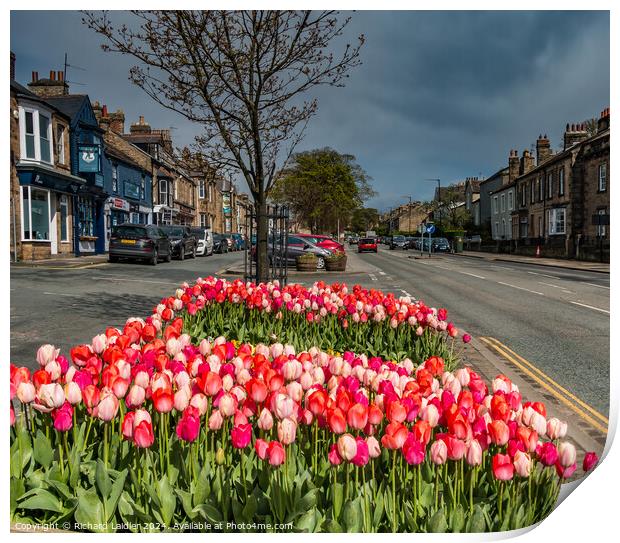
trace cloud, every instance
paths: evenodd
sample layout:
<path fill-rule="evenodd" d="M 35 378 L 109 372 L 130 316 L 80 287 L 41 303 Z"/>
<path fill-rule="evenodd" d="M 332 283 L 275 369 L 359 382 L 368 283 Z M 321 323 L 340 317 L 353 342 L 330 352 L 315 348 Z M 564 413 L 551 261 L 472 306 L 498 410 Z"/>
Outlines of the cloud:
<path fill-rule="evenodd" d="M 403 203 L 408 195 L 416 199 L 431 199 L 435 185 L 423 179 L 436 176 L 446 183 L 473 175 L 489 175 L 506 164 L 509 148 L 529 148 L 539 133 L 545 131 L 559 148 L 565 122 L 578 122 L 594 116 L 609 103 L 609 16 L 607 12 L 362 12 L 352 13 L 352 20 L 339 44 L 350 42 L 363 32 L 367 40 L 361 55 L 363 64 L 351 72 L 346 88 L 321 87 L 315 94 L 319 99 L 319 113 L 311 121 L 299 151 L 326 146 L 354 155 L 373 179 L 378 196 L 368 203 L 381 209 Z M 85 92 L 114 109 L 121 106 L 125 111 L 128 124 L 143 114 L 154 128 L 177 127 L 173 134 L 177 144 L 190 143 L 198 129 L 174 113 L 162 109 L 129 83 L 127 76 L 132 60 L 100 51 L 101 39 L 80 23 L 80 15 L 74 12 L 28 12 L 11 13 L 11 48 L 17 54 L 18 80 L 28 82 L 31 70 L 61 69 L 65 50 L 69 55 L 69 63 L 86 68 L 85 72 L 69 68 L 69 79 L 85 83 L 84 87 L 73 85 L 72 91 Z"/>

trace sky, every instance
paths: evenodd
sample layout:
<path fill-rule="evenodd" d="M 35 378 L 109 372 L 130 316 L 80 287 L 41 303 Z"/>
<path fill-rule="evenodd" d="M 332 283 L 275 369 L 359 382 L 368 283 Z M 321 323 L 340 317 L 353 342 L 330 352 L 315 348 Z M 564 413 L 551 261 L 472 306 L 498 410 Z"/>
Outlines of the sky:
<path fill-rule="evenodd" d="M 440 178 L 442 186 L 472 176 L 489 176 L 507 164 L 509 149 L 530 149 L 541 132 L 549 135 L 553 149 L 560 149 L 565 125 L 596 117 L 609 105 L 610 87 L 609 12 L 411 11 L 406 12 L 366 11 L 349 14 L 352 18 L 337 47 L 363 33 L 367 39 L 361 51 L 362 65 L 353 69 L 344 88 L 321 87 L 308 97 L 318 97 L 319 109 L 311 121 L 298 151 L 327 147 L 353 155 L 371 178 L 377 195 L 365 204 L 383 210 L 414 200 L 431 200 L 436 183 L 427 178 Z M 11 16 L 11 49 L 16 55 L 16 79 L 23 84 L 30 82 L 32 71 L 39 71 L 39 77 L 48 77 L 50 70 L 63 70 L 64 54 L 68 53 L 70 92 L 84 94 L 107 105 L 109 110 L 124 109 L 127 127 L 141 115 L 155 128 L 172 128 L 175 146 L 190 144 L 200 129 L 175 113 L 161 108 L 127 79 L 132 59 L 100 50 L 102 39 L 81 23 L 80 13 L 67 11 L 12 11 Z M 243 180 L 238 182 L 241 190 L 246 190 Z"/>

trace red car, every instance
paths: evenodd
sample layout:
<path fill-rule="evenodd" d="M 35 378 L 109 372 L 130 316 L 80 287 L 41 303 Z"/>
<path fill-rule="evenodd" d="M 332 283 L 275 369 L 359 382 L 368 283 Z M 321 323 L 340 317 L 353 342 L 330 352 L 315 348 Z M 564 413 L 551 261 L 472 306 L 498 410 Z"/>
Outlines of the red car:
<path fill-rule="evenodd" d="M 334 240 L 329 236 L 325 235 L 311 234 L 295 234 L 295 236 L 306 239 L 313 243 L 319 247 L 329 250 L 333 252 L 345 252 L 345 248 L 344 245 Z"/>
<path fill-rule="evenodd" d="M 376 239 L 370 238 L 361 238 L 358 243 L 358 253 L 361 253 L 365 251 L 371 251 L 377 253 L 378 251 Z"/>

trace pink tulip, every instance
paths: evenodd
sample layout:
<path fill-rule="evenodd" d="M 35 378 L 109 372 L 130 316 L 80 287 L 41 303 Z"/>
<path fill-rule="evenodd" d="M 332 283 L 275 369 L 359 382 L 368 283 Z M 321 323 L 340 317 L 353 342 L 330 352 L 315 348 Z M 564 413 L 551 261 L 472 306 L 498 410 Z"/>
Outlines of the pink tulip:
<path fill-rule="evenodd" d="M 191 388 L 187 385 L 179 389 L 174 395 L 174 407 L 176 411 L 183 412 L 189 406 L 191 395 Z"/>
<path fill-rule="evenodd" d="M 52 412 L 53 423 L 54 427 L 57 431 L 65 432 L 69 430 L 73 427 L 73 409 L 69 403 L 65 401 L 65 404 L 60 408 Z"/>
<path fill-rule="evenodd" d="M 220 411 L 217 409 L 212 412 L 209 418 L 208 424 L 209 430 L 214 431 L 220 430 L 223 424 L 223 417 Z"/>
<path fill-rule="evenodd" d="M 39 402 L 44 406 L 51 409 L 59 408 L 65 403 L 65 395 L 63 389 L 59 383 L 51 383 L 49 384 L 45 384 L 40 386 L 38 393 Z"/>
<path fill-rule="evenodd" d="M 526 478 L 530 476 L 532 466 L 532 462 L 530 457 L 527 453 L 517 450 L 514 456 L 513 462 L 515 469 L 516 473 L 521 477 Z"/>
<path fill-rule="evenodd" d="M 442 440 L 438 440 L 433 442 L 430 448 L 430 456 L 433 463 L 437 465 L 441 465 L 445 463 L 447 459 L 447 446 Z"/>
<path fill-rule="evenodd" d="M 48 344 L 40 346 L 37 352 L 36 359 L 41 367 L 45 367 L 49 363 L 55 360 L 61 350 L 55 348 L 55 346 Z"/>
<path fill-rule="evenodd" d="M 153 431 L 152 424 L 143 419 L 134 429 L 134 444 L 139 448 L 147 448 L 151 447 L 154 442 L 154 435 Z"/>
<path fill-rule="evenodd" d="M 139 385 L 134 384 L 130 389 L 125 399 L 126 406 L 130 408 L 135 407 L 139 407 L 145 401 L 146 393 L 145 389 Z"/>
<path fill-rule="evenodd" d="M 255 449 L 258 457 L 263 460 L 267 457 L 267 452 L 269 444 L 265 440 L 261 439 L 257 439 L 255 443 Z"/>
<path fill-rule="evenodd" d="M 480 444 L 476 439 L 471 439 L 467 445 L 467 449 L 465 457 L 468 465 L 472 466 L 476 466 L 481 465 L 482 461 L 482 448 Z"/>
<path fill-rule="evenodd" d="M 380 444 L 377 439 L 373 436 L 369 436 L 366 441 L 368 446 L 370 458 L 376 458 L 380 456 L 381 452 Z"/>
<path fill-rule="evenodd" d="M 583 471 L 586 472 L 590 471 L 598 462 L 599 460 L 598 456 L 593 452 L 587 452 L 584 457 L 583 464 Z"/>
<path fill-rule="evenodd" d="M 235 414 L 237 407 L 237 401 L 235 397 L 228 393 L 224 393 L 219 400 L 218 407 L 220 411 L 222 416 L 227 417 L 231 417 Z"/>
<path fill-rule="evenodd" d="M 338 439 L 337 444 L 337 448 L 339 456 L 343 459 L 350 462 L 356 456 L 357 452 L 357 443 L 354 437 L 350 434 L 347 433 L 342 435 Z"/>
<path fill-rule="evenodd" d="M 551 440 L 555 440 L 564 438 L 567 432 L 567 423 L 563 422 L 556 418 L 552 416 L 547 422 L 547 435 Z"/>
<path fill-rule="evenodd" d="M 285 450 L 282 444 L 277 441 L 271 441 L 268 446 L 267 454 L 268 460 L 270 465 L 276 467 L 281 465 L 285 462 L 286 454 Z"/>
<path fill-rule="evenodd" d="M 233 427 L 231 431 L 231 438 L 232 444 L 235 448 L 242 449 L 248 446 L 251 440 L 252 432 L 252 428 L 250 424 L 244 424 L 237 426 Z"/>
<path fill-rule="evenodd" d="M 289 445 L 295 441 L 296 437 L 297 423 L 293 420 L 289 418 L 286 418 L 278 422 L 277 428 L 278 438 L 281 443 L 285 445 Z"/>
<path fill-rule="evenodd" d="M 17 396 L 20 401 L 25 404 L 31 403 L 35 398 L 36 392 L 35 388 L 33 384 L 29 382 L 21 382 L 17 388 L 16 393 Z"/>
<path fill-rule="evenodd" d="M 274 399 L 274 411 L 276 415 L 279 419 L 284 419 L 290 417 L 295 411 L 295 403 L 292 398 L 284 394 L 277 394 Z"/>
<path fill-rule="evenodd" d="M 100 401 L 96 408 L 97 412 L 97 417 L 101 420 L 105 422 L 109 422 L 115 417 L 117 413 L 119 408 L 119 404 L 118 399 L 114 394 L 108 393 L 100 399 Z"/>
<path fill-rule="evenodd" d="M 198 409 L 202 417 L 205 414 L 208 408 L 208 399 L 203 393 L 197 393 L 199 394 L 194 394 L 191 398 L 190 402 L 190 406 Z"/>
<path fill-rule="evenodd" d="M 274 421 L 270 411 L 264 407 L 260 414 L 258 421 L 258 428 L 264 431 L 269 431 L 272 429 Z"/>
<path fill-rule="evenodd" d="M 574 445 L 568 442 L 562 442 L 557 446 L 558 452 L 558 460 L 562 467 L 567 467 L 571 466 L 576 463 L 576 450 Z"/>
<path fill-rule="evenodd" d="M 335 466 L 340 465 L 342 461 L 342 459 L 339 454 L 338 451 L 337 446 L 334 442 L 330 448 L 330 450 L 328 454 L 328 459 L 331 464 Z"/>
<path fill-rule="evenodd" d="M 176 428 L 176 435 L 182 440 L 189 443 L 194 442 L 200 433 L 200 421 L 198 409 L 192 407 L 188 407 L 180 418 Z"/>
<path fill-rule="evenodd" d="M 82 395 L 81 390 L 77 383 L 73 382 L 70 382 L 65 385 L 64 391 L 65 391 L 66 400 L 72 405 L 79 404 L 82 400 Z"/>

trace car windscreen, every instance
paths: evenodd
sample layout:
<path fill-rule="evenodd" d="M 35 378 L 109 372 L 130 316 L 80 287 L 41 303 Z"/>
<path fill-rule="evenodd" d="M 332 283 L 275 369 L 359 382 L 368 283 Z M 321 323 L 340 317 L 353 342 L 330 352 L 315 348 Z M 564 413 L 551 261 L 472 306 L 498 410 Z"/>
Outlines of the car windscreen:
<path fill-rule="evenodd" d="M 161 226 L 161 228 L 164 232 L 165 234 L 169 236 L 173 236 L 182 237 L 184 233 L 184 228 L 182 227 L 168 226 Z"/>
<path fill-rule="evenodd" d="M 138 226 L 133 226 L 129 225 L 127 226 L 117 226 L 113 227 L 112 232 L 112 236 L 121 237 L 145 237 L 147 233 L 146 228 Z"/>
<path fill-rule="evenodd" d="M 393 239 L 394 242 L 400 242 L 405 241 L 405 238 L 402 236 L 394 236 Z"/>
<path fill-rule="evenodd" d="M 194 228 L 190 230 L 192 234 L 196 235 L 199 239 L 202 239 L 206 237 L 206 231 L 200 228 Z"/>
<path fill-rule="evenodd" d="M 360 239 L 359 243 L 362 244 L 374 244 L 375 242 L 375 240 L 371 238 L 362 238 L 364 239 Z"/>

